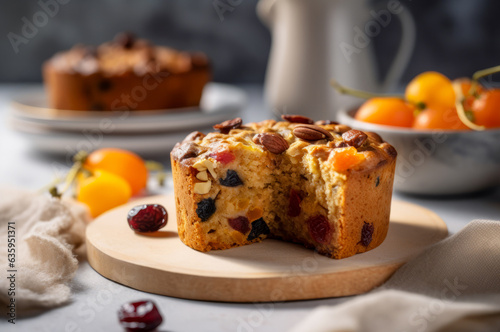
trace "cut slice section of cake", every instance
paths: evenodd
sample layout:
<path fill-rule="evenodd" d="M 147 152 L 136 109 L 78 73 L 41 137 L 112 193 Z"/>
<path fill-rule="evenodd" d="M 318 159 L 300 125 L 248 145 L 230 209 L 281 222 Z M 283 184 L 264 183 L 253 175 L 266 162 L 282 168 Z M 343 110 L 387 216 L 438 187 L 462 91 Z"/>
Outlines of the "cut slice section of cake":
<path fill-rule="evenodd" d="M 230 248 L 261 241 L 267 237 L 277 238 L 301 244 L 329 257 L 340 259 L 375 248 L 383 242 L 388 229 L 396 156 L 396 150 L 374 133 L 365 133 L 340 124 L 323 121 L 312 125 L 312 120 L 299 116 L 285 116 L 286 121 L 278 122 L 271 120 L 243 125 L 241 119 L 233 119 L 215 126 L 219 131 L 207 135 L 197 132 L 191 134 L 174 148 L 171 155 L 176 203 L 179 236 L 184 243 L 194 249 L 201 251 Z"/>

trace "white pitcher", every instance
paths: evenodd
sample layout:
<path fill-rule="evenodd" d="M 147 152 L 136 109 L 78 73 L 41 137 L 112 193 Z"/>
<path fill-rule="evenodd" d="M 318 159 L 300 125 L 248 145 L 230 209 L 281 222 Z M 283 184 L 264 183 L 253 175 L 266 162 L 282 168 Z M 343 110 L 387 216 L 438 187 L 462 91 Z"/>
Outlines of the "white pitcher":
<path fill-rule="evenodd" d="M 343 85 L 360 89 L 377 92 L 385 92 L 394 89 L 408 62 L 413 50 L 415 38 L 415 25 L 412 17 L 406 8 L 397 0 L 389 0 L 384 8 L 372 11 L 368 5 L 368 0 L 260 0 L 257 7 L 258 16 L 270 27 L 272 34 L 272 47 L 266 77 L 265 92 L 267 100 L 274 113 L 303 114 L 315 119 L 336 119 L 335 111 L 340 107 L 351 107 L 360 102 L 357 98 L 338 95 L 330 85 L 330 80 L 335 79 Z M 402 23 L 402 39 L 394 61 L 383 82 L 378 83 L 372 47 L 373 40 L 396 16 Z"/>

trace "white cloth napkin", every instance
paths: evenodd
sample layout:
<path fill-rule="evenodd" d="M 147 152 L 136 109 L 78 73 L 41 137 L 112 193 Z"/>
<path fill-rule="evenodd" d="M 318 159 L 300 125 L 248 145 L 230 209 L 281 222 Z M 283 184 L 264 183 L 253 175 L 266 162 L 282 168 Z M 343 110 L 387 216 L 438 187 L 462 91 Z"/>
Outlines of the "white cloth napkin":
<path fill-rule="evenodd" d="M 320 307 L 316 309 L 293 329 L 292 332 L 305 331 L 315 332 L 354 331 L 382 331 L 387 332 L 396 331 L 401 332 L 426 331 L 500 331 L 500 221 L 475 220 L 454 235 L 432 246 L 398 270 L 383 286 L 365 295 L 360 296 L 334 307 Z"/>
<path fill-rule="evenodd" d="M 0 267 L 2 271 L 11 270 L 16 272 L 6 272 L 8 277 L 14 273 L 15 294 L 8 295 L 11 285 L 11 280 L 2 275 L 0 279 L 0 303 L 10 304 L 11 298 L 15 298 L 16 311 L 19 316 L 38 309 L 58 306 L 68 301 L 71 293 L 69 283 L 73 277 L 78 267 L 78 261 L 74 254 L 74 250 L 84 244 L 84 231 L 86 223 L 90 218 L 86 207 L 69 199 L 58 200 L 47 194 L 40 194 L 12 188 L 0 188 Z M 9 262 L 8 249 L 15 248 L 15 261 L 11 267 Z M 15 247 L 9 245 L 8 236 L 15 234 Z"/>

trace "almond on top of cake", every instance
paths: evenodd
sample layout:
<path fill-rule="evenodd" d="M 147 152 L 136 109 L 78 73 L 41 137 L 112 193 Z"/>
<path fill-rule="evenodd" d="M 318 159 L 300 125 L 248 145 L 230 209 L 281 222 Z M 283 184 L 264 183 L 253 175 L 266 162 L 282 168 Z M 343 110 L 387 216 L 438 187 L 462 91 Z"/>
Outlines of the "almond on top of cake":
<path fill-rule="evenodd" d="M 190 133 L 183 142 L 177 144 L 171 154 L 179 236 L 184 243 L 194 249 L 201 251 L 230 248 L 257 242 L 269 237 L 301 244 L 329 257 L 340 259 L 373 249 L 382 243 L 388 231 L 391 199 L 397 152 L 376 133 L 358 131 L 332 121 L 319 121 L 315 123 L 310 119 L 302 116 L 286 115 L 283 121 L 268 120 L 257 123 L 242 124 L 241 118 L 226 121 L 213 127 L 218 131 L 205 135 L 199 132 Z"/>
<path fill-rule="evenodd" d="M 147 110 L 197 106 L 200 101 L 203 88 L 211 77 L 210 65 L 207 57 L 202 52 L 184 52 L 161 46 L 156 46 L 143 39 L 138 39 L 128 33 L 123 33 L 116 36 L 114 40 L 104 43 L 97 47 L 78 45 L 67 51 L 58 53 L 43 64 L 43 74 L 50 106 L 57 109 L 80 110 Z"/>

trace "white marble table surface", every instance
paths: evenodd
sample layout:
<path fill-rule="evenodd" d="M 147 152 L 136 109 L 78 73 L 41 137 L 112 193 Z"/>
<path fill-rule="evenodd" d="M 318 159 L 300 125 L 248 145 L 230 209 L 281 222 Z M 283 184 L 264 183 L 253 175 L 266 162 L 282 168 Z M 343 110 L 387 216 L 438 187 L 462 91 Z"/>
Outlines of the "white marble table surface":
<path fill-rule="evenodd" d="M 74 294 L 71 304 L 30 317 L 19 319 L 16 325 L 7 324 L 5 318 L 0 319 L 0 331 L 121 331 L 117 318 L 116 312 L 120 305 L 126 302 L 144 299 L 153 299 L 158 305 L 165 319 L 159 331 L 285 331 L 302 319 L 313 309 L 319 306 L 339 304 L 350 297 L 271 304 L 247 304 L 217 303 L 187 300 L 149 294 L 125 287 L 106 279 L 93 270 L 87 262 L 82 262 L 72 285 Z M 0 85 L 0 185 L 10 185 L 32 189 L 37 189 L 50 182 L 54 175 L 54 163 L 66 164 L 64 158 L 43 155 L 33 150 L 24 139 L 11 130 L 8 124 L 9 101 L 12 96 L 40 86 L 17 85 Z M 475 218 L 500 219 L 500 188 L 469 196 L 437 198 L 427 197 L 417 197 L 395 194 L 395 198 L 419 204 L 437 213 L 447 224 L 450 232 L 455 233 Z M 248 105 L 241 115 L 245 122 L 269 118 L 269 111 L 263 104 L 261 86 L 242 86 L 248 94 Z M 171 190 L 169 185 L 164 192 Z M 162 162 L 168 163 L 166 159 Z"/>

